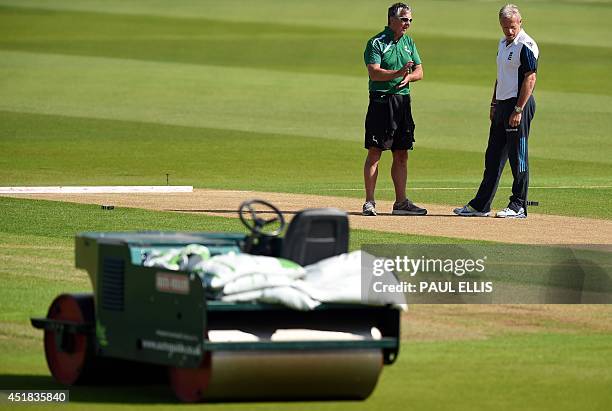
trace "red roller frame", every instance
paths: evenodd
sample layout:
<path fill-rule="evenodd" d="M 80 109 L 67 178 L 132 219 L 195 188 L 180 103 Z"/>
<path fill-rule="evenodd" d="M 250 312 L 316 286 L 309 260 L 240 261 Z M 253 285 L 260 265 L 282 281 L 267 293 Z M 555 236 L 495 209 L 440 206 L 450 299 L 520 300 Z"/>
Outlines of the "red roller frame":
<path fill-rule="evenodd" d="M 207 352 L 199 368 L 189 368 L 169 367 L 169 377 L 171 387 L 178 399 L 184 402 L 197 402 L 205 399 L 205 393 L 209 383 L 211 374 L 211 353 Z"/>
<path fill-rule="evenodd" d="M 59 382 L 66 385 L 76 384 L 82 376 L 92 358 L 92 339 L 86 334 L 64 333 L 65 348 L 58 347 L 58 331 L 50 330 L 44 330 L 44 341 L 45 353 L 48 366 L 54 378 Z M 47 316 L 50 319 L 69 321 L 81 324 L 93 321 L 93 296 L 79 296 L 64 294 L 57 297 L 50 306 Z"/>

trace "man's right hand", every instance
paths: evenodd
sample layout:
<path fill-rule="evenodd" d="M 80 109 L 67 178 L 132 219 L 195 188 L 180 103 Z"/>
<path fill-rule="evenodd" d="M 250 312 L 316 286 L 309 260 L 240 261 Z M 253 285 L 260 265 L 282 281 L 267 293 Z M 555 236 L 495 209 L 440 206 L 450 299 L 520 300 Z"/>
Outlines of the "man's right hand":
<path fill-rule="evenodd" d="M 493 121 L 495 110 L 495 105 L 491 105 L 490 110 L 490 112 L 489 117 L 491 122 Z"/>

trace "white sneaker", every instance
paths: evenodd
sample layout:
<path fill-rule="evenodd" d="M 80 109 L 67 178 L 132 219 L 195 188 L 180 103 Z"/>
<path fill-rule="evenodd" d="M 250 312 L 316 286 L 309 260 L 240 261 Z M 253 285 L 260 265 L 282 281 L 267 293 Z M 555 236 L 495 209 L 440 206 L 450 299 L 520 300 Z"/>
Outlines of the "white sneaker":
<path fill-rule="evenodd" d="M 501 218 L 526 218 L 526 214 L 525 213 L 524 208 L 521 207 L 518 211 L 518 212 L 511 209 L 511 208 L 508 207 L 496 213 L 496 217 Z"/>
<path fill-rule="evenodd" d="M 377 214 L 375 207 L 376 203 L 373 201 L 366 201 L 363 206 L 362 213 L 362 215 L 367 216 L 376 216 Z"/>
<path fill-rule="evenodd" d="M 462 207 L 456 208 L 453 211 L 456 215 L 470 217 L 488 217 L 490 214 L 490 212 L 481 212 L 475 209 L 468 204 Z"/>

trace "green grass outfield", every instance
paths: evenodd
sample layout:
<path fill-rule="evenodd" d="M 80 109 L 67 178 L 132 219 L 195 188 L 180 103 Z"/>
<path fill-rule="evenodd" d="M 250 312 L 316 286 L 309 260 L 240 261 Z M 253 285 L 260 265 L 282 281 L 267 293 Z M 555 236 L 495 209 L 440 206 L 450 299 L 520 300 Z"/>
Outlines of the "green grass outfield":
<path fill-rule="evenodd" d="M 481 341 L 441 342 L 403 342 L 397 363 L 385 368 L 373 395 L 365 402 L 317 402 L 237 403 L 194 405 L 178 405 L 167 385 L 75 387 L 70 389 L 70 403 L 61 409 L 130 410 L 168 410 L 187 409 L 242 410 L 368 410 L 471 410 L 475 409 L 518 410 L 574 410 L 578 409 L 607 410 L 611 404 L 609 398 L 611 355 L 608 335 L 561 335 L 538 334 L 529 336 L 504 336 Z M 44 366 L 44 355 L 41 348 L 41 336 L 32 333 L 24 346 L 6 348 L 7 343 L 14 339 L 3 339 L 0 345 L 6 355 L 12 356 L 7 373 L 0 374 L 0 386 L 6 389 L 62 389 L 53 383 Z M 40 409 L 45 406 L 19 405 L 19 409 Z M 14 405 L 3 409 L 15 409 Z"/>
<path fill-rule="evenodd" d="M 214 188 L 256 189 L 362 197 L 363 120 L 367 102 L 367 80 L 362 58 L 365 41 L 384 26 L 387 2 L 308 2 L 289 6 L 274 1 L 228 3 L 192 1 L 168 2 L 0 0 L 0 161 L 0 185 L 165 184 L 165 173 L 171 173 L 171 183 Z M 612 14 L 612 2 L 531 1 L 523 6 L 524 27 L 539 42 L 541 54 L 536 93 L 538 107 L 530 140 L 531 182 L 530 199 L 542 202 L 536 212 L 610 218 L 609 200 L 612 189 L 612 143 L 607 134 L 612 127 L 612 86 L 605 80 L 612 66 L 612 47 L 604 40 Z M 497 1 L 415 1 L 412 33 L 424 60 L 425 80 L 413 85 L 414 113 L 417 124 L 417 144 L 409 165 L 409 194 L 416 202 L 463 205 L 474 193 L 480 180 L 488 129 L 488 104 L 494 80 L 496 43 L 501 34 L 496 19 Z M 509 193 L 510 179 L 508 166 L 494 207 L 504 207 Z M 387 172 L 381 172 L 378 198 L 391 199 L 392 186 Z M 388 154 L 381 168 L 388 169 Z"/>
<path fill-rule="evenodd" d="M 538 332 L 499 332 L 487 339 L 473 338 L 455 341 L 452 333 L 448 334 L 452 341 L 410 341 L 410 332 L 402 343 L 398 362 L 384 370 L 374 394 L 366 402 L 339 402 L 216 404 L 201 406 L 223 410 L 281 409 L 298 410 L 371 410 L 492 409 L 504 410 L 525 409 L 542 410 L 607 409 L 612 404 L 608 390 L 612 382 L 612 347 L 610 334 L 568 318 L 544 322 L 535 314 L 527 325 Z M 0 389 L 62 389 L 48 375 L 42 345 L 42 333 L 29 325 L 28 317 L 44 315 L 52 298 L 63 292 L 91 291 L 86 272 L 73 268 L 73 232 L 81 230 L 138 230 L 144 228 L 166 230 L 219 230 L 242 231 L 238 219 L 125 209 L 104 212 L 97 206 L 0 198 L 0 208 L 6 213 L 0 223 L 0 345 Z M 177 405 L 168 385 L 116 386 L 71 387 L 69 409 L 163 409 L 176 409 Z M 352 248 L 358 247 L 365 239 L 390 243 L 422 242 L 423 238 L 393 234 L 383 234 L 356 230 L 352 232 Z M 488 334 L 487 321 L 513 322 L 512 316 L 497 320 L 478 318 L 449 318 L 445 327 L 462 321 L 469 323 L 471 328 Z M 609 311 L 600 320 L 611 321 Z M 437 242 L 449 242 L 445 239 L 432 238 Z M 0 403 L 0 409 L 13 409 Z"/>
<path fill-rule="evenodd" d="M 250 1 L 0 0 L 0 186 L 45 185 L 164 185 L 169 172 L 171 184 L 220 189 L 261 190 L 356 197 L 357 208 L 362 194 L 363 124 L 367 101 L 367 78 L 361 55 L 367 39 L 382 29 L 389 1 Z M 220 404 L 202 406 L 217 409 L 425 410 L 522 409 L 612 409 L 612 337 L 609 332 L 587 327 L 568 318 L 565 331 L 555 327 L 456 341 L 404 341 L 398 363 L 386 369 L 374 394 L 367 402 Z M 542 202 L 536 212 L 610 219 L 612 187 L 612 85 L 608 80 L 612 64 L 609 23 L 612 19 L 612 0 L 520 2 L 526 31 L 537 40 L 541 50 L 536 97 L 538 106 L 530 138 L 531 182 L 530 199 Z M 494 80 L 496 43 L 501 35 L 495 14 L 503 2 L 482 0 L 451 1 L 415 0 L 411 33 L 423 58 L 425 79 L 412 88 L 418 141 L 409 163 L 409 195 L 417 202 L 462 205 L 470 198 L 480 180 L 488 129 L 488 105 Z M 0 198 L 0 388 L 54 388 L 43 359 L 41 333 L 28 325 L 30 315 L 43 315 L 53 297 L 62 291 L 89 290 L 87 276 L 73 267 L 73 233 L 86 230 L 172 230 L 243 231 L 237 219 L 131 210 L 110 213 L 93 206 Z M 160 387 L 73 388 L 71 409 L 177 409 L 169 389 Z M 363 243 L 450 242 L 446 239 L 352 230 L 352 249 Z M 393 189 L 388 175 L 389 155 L 384 155 L 377 197 L 391 200 Z M 505 207 L 511 180 L 507 169 L 494 207 Z M 499 325 L 513 324 L 513 315 L 500 313 Z M 448 325 L 476 319 L 448 316 Z"/>

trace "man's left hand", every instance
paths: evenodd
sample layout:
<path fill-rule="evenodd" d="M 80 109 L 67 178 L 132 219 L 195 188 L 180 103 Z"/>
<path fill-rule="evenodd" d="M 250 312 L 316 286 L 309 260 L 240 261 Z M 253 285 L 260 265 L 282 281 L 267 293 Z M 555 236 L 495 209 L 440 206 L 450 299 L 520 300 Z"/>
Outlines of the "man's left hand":
<path fill-rule="evenodd" d="M 406 86 L 409 82 L 408 78 L 409 74 L 407 73 L 402 79 L 400 83 L 395 87 L 399 89 L 406 87 Z"/>
<path fill-rule="evenodd" d="M 521 121 L 522 115 L 522 113 L 518 113 L 514 112 L 510 115 L 509 121 L 509 125 L 512 127 L 518 127 Z"/>

